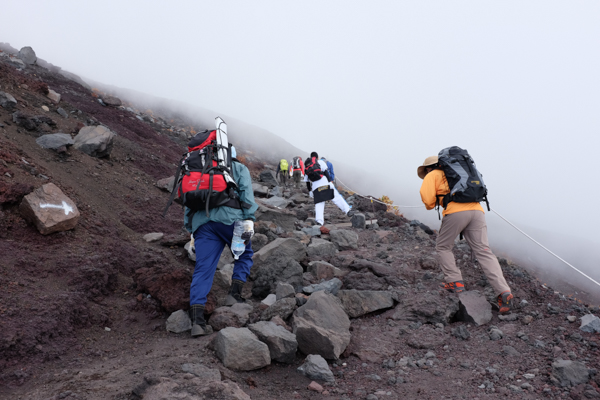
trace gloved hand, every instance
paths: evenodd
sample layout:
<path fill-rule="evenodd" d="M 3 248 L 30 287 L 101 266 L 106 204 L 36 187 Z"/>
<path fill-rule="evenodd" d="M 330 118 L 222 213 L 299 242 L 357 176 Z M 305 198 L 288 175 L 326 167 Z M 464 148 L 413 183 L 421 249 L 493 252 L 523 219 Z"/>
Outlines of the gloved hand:
<path fill-rule="evenodd" d="M 193 234 L 191 234 L 190 247 L 193 252 L 195 252 L 195 242 Z"/>
<path fill-rule="evenodd" d="M 253 225 L 253 221 L 251 220 L 244 220 L 243 223 L 244 228 L 244 232 L 242 233 L 241 237 L 244 241 L 246 243 L 251 239 L 254 234 Z"/>
<path fill-rule="evenodd" d="M 312 198 L 314 198 L 313 192 L 311 190 L 309 193 L 309 197 Z"/>

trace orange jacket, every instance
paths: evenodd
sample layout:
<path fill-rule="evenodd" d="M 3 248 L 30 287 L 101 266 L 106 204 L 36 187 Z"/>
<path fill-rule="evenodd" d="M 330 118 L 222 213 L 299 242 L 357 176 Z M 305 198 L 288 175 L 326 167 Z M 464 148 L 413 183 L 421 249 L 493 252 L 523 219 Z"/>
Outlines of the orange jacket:
<path fill-rule="evenodd" d="M 444 195 L 450 192 L 444 172 L 441 170 L 436 169 L 428 173 L 424 179 L 420 191 L 422 200 L 428 211 L 436 207 L 436 195 Z M 449 202 L 447 207 L 443 212 L 443 216 L 462 211 L 477 210 L 484 211 L 480 204 L 476 202 L 468 203 Z M 440 205 L 442 199 L 440 197 Z"/>

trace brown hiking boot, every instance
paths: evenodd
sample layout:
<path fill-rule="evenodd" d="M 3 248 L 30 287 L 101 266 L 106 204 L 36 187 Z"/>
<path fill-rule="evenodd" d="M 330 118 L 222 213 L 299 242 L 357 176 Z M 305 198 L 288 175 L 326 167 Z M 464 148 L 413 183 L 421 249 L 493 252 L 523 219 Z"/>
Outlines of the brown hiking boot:
<path fill-rule="evenodd" d="M 498 296 L 498 302 L 499 312 L 500 314 L 504 314 L 510 311 L 512 306 L 513 294 L 509 291 L 505 291 Z"/>
<path fill-rule="evenodd" d="M 459 293 L 465 291 L 464 281 L 458 281 L 454 282 L 445 283 L 442 288 L 452 293 Z"/>

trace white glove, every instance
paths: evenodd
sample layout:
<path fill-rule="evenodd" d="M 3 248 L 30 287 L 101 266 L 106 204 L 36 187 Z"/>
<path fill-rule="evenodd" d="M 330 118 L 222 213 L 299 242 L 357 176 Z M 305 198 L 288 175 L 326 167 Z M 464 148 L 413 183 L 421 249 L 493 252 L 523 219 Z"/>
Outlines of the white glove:
<path fill-rule="evenodd" d="M 313 192 L 311 190 L 309 193 L 309 197 L 312 198 L 314 198 Z"/>
<path fill-rule="evenodd" d="M 244 231 L 241 236 L 242 239 L 246 242 L 252 238 L 254 234 L 253 225 L 253 221 L 251 220 L 244 220 L 243 223 Z"/>
<path fill-rule="evenodd" d="M 193 234 L 191 234 L 190 246 L 191 250 L 195 252 L 195 242 Z"/>

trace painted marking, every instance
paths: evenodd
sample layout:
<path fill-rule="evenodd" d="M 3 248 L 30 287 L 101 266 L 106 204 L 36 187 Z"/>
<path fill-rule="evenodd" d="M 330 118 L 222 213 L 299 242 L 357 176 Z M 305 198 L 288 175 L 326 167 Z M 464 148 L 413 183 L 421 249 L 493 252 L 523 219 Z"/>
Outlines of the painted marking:
<path fill-rule="evenodd" d="M 69 213 L 74 211 L 72 207 L 68 205 L 65 201 L 62 201 L 62 205 L 48 204 L 40 204 L 40 208 L 52 208 L 63 209 L 65 213 L 65 215 L 68 215 Z"/>

